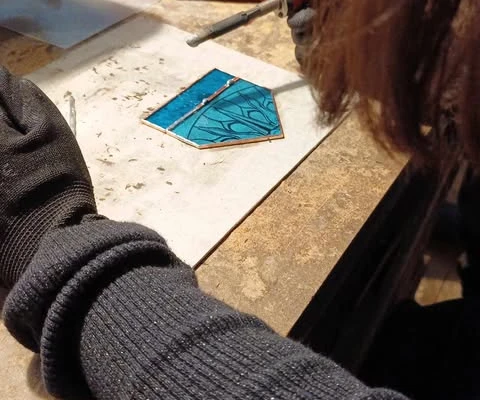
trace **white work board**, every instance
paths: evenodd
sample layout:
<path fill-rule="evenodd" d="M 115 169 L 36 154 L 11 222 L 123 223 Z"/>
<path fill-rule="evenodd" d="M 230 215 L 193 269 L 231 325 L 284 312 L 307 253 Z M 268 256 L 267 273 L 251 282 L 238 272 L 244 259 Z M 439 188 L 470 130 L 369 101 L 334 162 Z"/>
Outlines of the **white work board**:
<path fill-rule="evenodd" d="M 316 107 L 309 88 L 297 75 L 210 42 L 193 49 L 185 44 L 187 33 L 146 16 L 138 16 L 82 44 L 57 61 L 29 76 L 63 109 L 70 92 L 76 100 L 77 138 L 93 178 L 99 211 L 112 219 L 141 223 L 158 231 L 180 258 L 194 267 L 245 217 L 330 132 L 332 128 L 318 128 L 315 118 Z M 214 149 L 200 150 L 142 124 L 140 119 L 214 67 L 273 90 L 285 136 L 281 140 Z"/>

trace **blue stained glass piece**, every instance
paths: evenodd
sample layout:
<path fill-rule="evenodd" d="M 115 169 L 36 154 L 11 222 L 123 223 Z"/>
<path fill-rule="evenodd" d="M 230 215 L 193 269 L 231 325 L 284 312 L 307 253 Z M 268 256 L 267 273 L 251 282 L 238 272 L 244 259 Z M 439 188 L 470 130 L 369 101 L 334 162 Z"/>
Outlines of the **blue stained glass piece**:
<path fill-rule="evenodd" d="M 193 109 L 205 99 L 225 85 L 228 80 L 233 78 L 233 76 L 217 69 L 214 69 L 177 96 L 157 111 L 148 117 L 146 120 L 151 123 L 165 129 L 171 125 Z"/>
<path fill-rule="evenodd" d="M 242 143 L 283 137 L 282 131 L 274 99 L 270 90 L 241 79 L 232 84 L 220 93 L 212 100 L 196 111 L 191 113 L 203 100 L 218 91 L 233 77 L 218 70 L 213 70 L 190 87 L 183 93 L 147 118 L 147 121 L 176 135 L 200 147 L 206 147 L 231 144 L 238 141 Z M 175 101 L 175 107 L 171 106 Z M 188 93 L 193 90 L 192 94 Z"/>
<path fill-rule="evenodd" d="M 282 134 L 273 98 L 269 90 L 246 81 L 240 80 L 223 92 L 210 103 L 186 119 L 173 129 L 174 133 L 199 145 L 204 145 L 274 136 Z"/>

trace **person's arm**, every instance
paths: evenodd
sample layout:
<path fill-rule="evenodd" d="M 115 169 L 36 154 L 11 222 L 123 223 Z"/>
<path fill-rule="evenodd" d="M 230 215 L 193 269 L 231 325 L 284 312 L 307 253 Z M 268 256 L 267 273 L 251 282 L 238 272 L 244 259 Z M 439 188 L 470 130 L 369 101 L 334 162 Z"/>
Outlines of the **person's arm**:
<path fill-rule="evenodd" d="M 43 375 L 49 391 L 58 396 L 86 394 L 87 387 L 97 399 L 199 399 L 203 398 L 274 399 L 403 399 L 400 395 L 387 391 L 368 388 L 334 363 L 299 344 L 275 334 L 258 318 L 240 313 L 201 292 L 197 287 L 193 271 L 170 252 L 162 238 L 155 233 L 138 225 L 102 220 L 83 223 L 77 226 L 58 230 L 45 237 L 28 270 L 12 291 L 6 303 L 6 321 L 12 333 L 23 343 L 38 343 L 42 358 Z"/>
<path fill-rule="evenodd" d="M 11 290 L 4 305 L 3 313 L 5 325 L 20 343 L 41 355 L 42 376 L 50 393 L 59 397 L 80 397 L 91 392 L 98 400 L 137 399 L 260 398 L 277 399 L 317 398 L 323 399 L 402 399 L 400 395 L 387 391 L 368 388 L 332 362 L 300 345 L 275 334 L 258 319 L 238 312 L 202 293 L 197 287 L 193 271 L 176 257 L 158 234 L 140 225 L 114 222 L 97 215 L 89 174 L 72 132 L 52 102 L 31 82 L 13 77 L 0 67 L 0 281 Z"/>

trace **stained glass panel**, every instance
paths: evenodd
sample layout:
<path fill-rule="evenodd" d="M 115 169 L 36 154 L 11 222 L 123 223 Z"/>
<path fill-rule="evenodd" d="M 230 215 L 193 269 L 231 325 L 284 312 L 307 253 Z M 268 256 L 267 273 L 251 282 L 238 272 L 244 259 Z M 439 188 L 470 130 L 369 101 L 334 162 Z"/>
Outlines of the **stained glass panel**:
<path fill-rule="evenodd" d="M 274 99 L 270 90 L 216 69 L 211 71 L 173 99 L 145 119 L 146 123 L 178 138 L 183 141 L 200 148 L 221 146 L 259 141 L 278 138 L 282 138 L 283 134 Z"/>

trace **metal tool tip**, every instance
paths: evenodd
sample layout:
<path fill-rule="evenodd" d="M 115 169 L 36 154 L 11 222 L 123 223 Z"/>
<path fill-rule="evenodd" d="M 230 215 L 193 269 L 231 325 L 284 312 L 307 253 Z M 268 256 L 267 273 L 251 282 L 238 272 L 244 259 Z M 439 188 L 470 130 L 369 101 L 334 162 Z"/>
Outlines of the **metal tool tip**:
<path fill-rule="evenodd" d="M 200 43 L 198 36 L 195 35 L 186 41 L 187 44 L 191 47 L 197 47 Z"/>
<path fill-rule="evenodd" d="M 212 38 L 212 33 L 211 29 L 205 29 L 195 34 L 189 39 L 187 40 L 187 44 L 192 47 L 196 47 L 199 45 Z"/>

